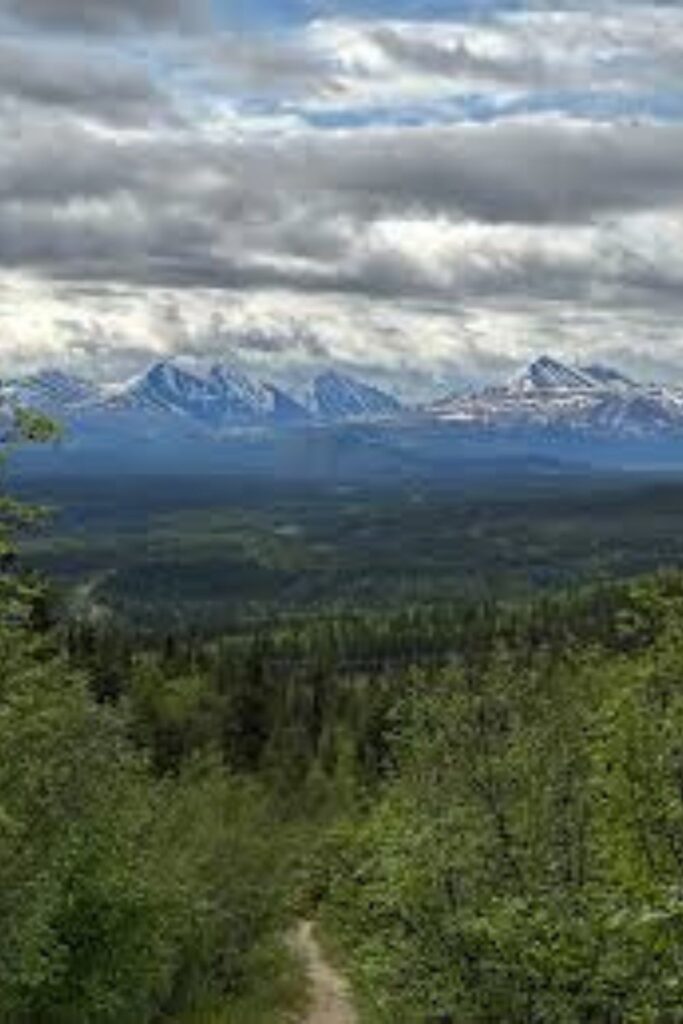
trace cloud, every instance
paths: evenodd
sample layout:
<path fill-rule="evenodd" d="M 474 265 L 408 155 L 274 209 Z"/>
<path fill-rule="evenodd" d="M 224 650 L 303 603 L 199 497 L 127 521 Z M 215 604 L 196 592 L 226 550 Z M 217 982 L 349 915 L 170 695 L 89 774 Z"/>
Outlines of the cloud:
<path fill-rule="evenodd" d="M 462 29 L 456 34 L 446 32 L 446 38 L 419 38 L 409 28 L 386 25 L 375 29 L 370 37 L 391 62 L 419 73 L 452 79 L 478 80 L 486 82 L 528 88 L 547 78 L 547 70 L 543 63 L 532 55 L 501 53 L 494 55 L 478 52 L 468 40 L 466 32 Z"/>
<path fill-rule="evenodd" d="M 49 30 L 103 34 L 147 30 L 172 29 L 197 27 L 207 21 L 209 6 L 201 0 L 0 0 L 0 13 L 17 22 L 23 22 Z"/>
<path fill-rule="evenodd" d="M 679 200 L 683 194 L 683 182 L 678 171 L 683 150 L 683 127 L 592 126 L 567 120 L 529 120 L 510 123 L 439 128 L 369 131 L 308 144 L 306 154 L 309 172 L 320 185 L 383 207 L 454 212 L 492 222 L 580 222 L 602 212 L 665 205 Z"/>
<path fill-rule="evenodd" d="M 601 89 L 614 89 L 623 92 L 655 87 L 677 88 L 683 55 L 683 12 L 677 3 L 670 6 L 632 5 L 626 12 L 623 6 L 592 4 L 589 12 L 575 6 L 564 10 L 554 3 L 536 11 L 528 8 L 504 13 L 479 22 L 428 22 L 420 24 L 391 21 L 357 27 L 371 45 L 378 47 L 392 68 L 430 79 L 446 80 L 456 87 L 514 88 L 523 90 L 574 91 L 594 92 Z"/>
<path fill-rule="evenodd" d="M 143 125 L 171 115 L 171 105 L 168 97 L 153 79 L 147 67 L 141 62 L 107 50 L 88 51 L 74 45 L 57 47 L 43 41 L 32 39 L 0 38 L 0 95 L 6 110 L 10 103 L 22 104 L 49 111 L 64 111 L 87 118 L 94 118 L 117 125 Z M 10 114 L 5 115 L 6 122 L 10 122 Z"/>
<path fill-rule="evenodd" d="M 203 213 L 214 222 L 217 214 L 228 229 L 238 226 L 255 235 L 271 229 L 273 212 L 286 211 L 288 224 L 302 202 L 318 215 L 369 219 L 399 213 L 409 218 L 421 211 L 495 223 L 583 223 L 600 214 L 666 207 L 683 199 L 683 182 L 679 170 L 683 156 L 683 126 L 596 126 L 565 120 L 539 118 L 499 124 L 450 127 L 377 129 L 329 134 L 288 133 L 279 138 L 216 138 L 193 131 L 157 131 L 124 139 L 95 132 L 84 126 L 64 124 L 64 134 L 46 122 L 6 140 L 1 159 L 0 199 L 52 203 L 125 194 L 133 202 L 170 207 L 179 218 Z"/>
<path fill-rule="evenodd" d="M 672 85 L 683 66 L 683 11 L 651 6 L 601 6 L 599 15 L 556 5 L 489 11 L 487 17 L 463 19 L 327 18 L 267 33 L 206 32 L 183 40 L 174 32 L 188 14 L 178 2 L 0 2 L 0 12 L 24 18 L 23 28 L 0 38 L 0 270 L 13 284 L 2 294 L 0 358 L 43 351 L 115 376 L 165 352 L 225 353 L 259 367 L 282 362 L 296 376 L 311 362 L 330 359 L 419 380 L 451 378 L 458 364 L 469 377 L 505 371 L 525 348 L 546 347 L 549 336 L 562 349 L 635 350 L 647 342 L 674 345 L 683 303 L 683 177 L 683 122 L 675 115 Z M 410 109 L 413 124 L 381 124 L 375 102 L 399 120 Z M 426 367 L 415 372 L 415 339 L 419 339 Z"/>
<path fill-rule="evenodd" d="M 416 20 L 400 19 L 400 5 L 394 18 L 326 19 L 311 24 L 301 36 L 307 48 L 335 66 L 336 80 L 349 105 L 399 107 L 410 103 L 437 104 L 447 97 L 481 95 L 511 95 L 532 105 L 541 98 L 559 110 L 578 100 L 585 104 L 592 96 L 604 106 L 607 96 L 619 97 L 624 109 L 638 110 L 645 91 L 678 90 L 683 56 L 683 11 L 679 4 L 664 6 L 649 4 L 615 4 L 553 5 L 495 5 L 479 17 L 458 17 L 457 12 Z"/>
<path fill-rule="evenodd" d="M 680 334 L 680 311 L 648 308 L 616 310 L 563 301 L 542 306 L 530 299 L 489 304 L 355 299 L 351 303 L 341 296 L 295 295 L 273 290 L 227 298 L 210 291 L 156 292 L 111 289 L 108 295 L 80 295 L 76 304 L 72 293 L 22 284 L 20 296 L 3 295 L 2 308 L 10 330 L 3 329 L 0 372 L 11 373 L 57 362 L 103 380 L 120 380 L 141 369 L 152 360 L 175 355 L 205 355 L 233 362 L 255 375 L 303 387 L 316 367 L 334 362 L 353 372 L 370 375 L 379 383 L 400 387 L 406 395 L 428 397 L 472 384 L 505 379 L 523 362 L 550 349 L 562 359 L 606 359 L 643 378 L 683 382 L 683 347 Z M 22 313 L 32 300 L 34 340 L 28 339 Z"/>
<path fill-rule="evenodd" d="M 334 97 L 344 93 L 344 87 L 338 76 L 337 60 L 331 49 L 318 45 L 311 36 L 288 33 L 272 36 L 225 32 L 197 42 L 183 50 L 187 67 L 194 61 L 196 76 L 204 85 L 218 91 L 229 88 L 243 94 L 271 95 L 278 97 L 309 96 Z"/>
<path fill-rule="evenodd" d="M 369 295 L 454 296 L 526 293 L 549 298 L 584 295 L 592 279 L 614 286 L 620 276 L 633 287 L 672 290 L 672 257 L 681 232 L 671 212 L 683 199 L 683 182 L 678 171 L 683 155 L 683 126 L 609 127 L 540 120 L 454 128 L 371 130 L 320 136 L 303 132 L 276 139 L 216 139 L 187 128 L 140 132 L 124 137 L 66 121 L 55 134 L 53 122 L 37 123 L 33 132 L 10 133 L 0 157 L 0 265 L 70 282 L 112 282 L 151 287 L 237 289 L 286 287 L 296 291 L 358 293 Z M 668 251 L 648 245 L 646 232 L 626 228 L 646 212 L 661 240 L 660 225 L 677 225 Z"/>

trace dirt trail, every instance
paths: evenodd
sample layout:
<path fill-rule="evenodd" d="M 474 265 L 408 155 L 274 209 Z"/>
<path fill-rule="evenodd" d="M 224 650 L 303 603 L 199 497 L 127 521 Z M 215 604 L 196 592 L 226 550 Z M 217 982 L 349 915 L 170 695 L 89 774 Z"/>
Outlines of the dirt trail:
<path fill-rule="evenodd" d="M 350 991 L 346 982 L 328 962 L 315 936 L 312 922 L 303 921 L 293 934 L 291 942 L 294 951 L 304 964 L 310 985 L 310 1005 L 307 1015 L 299 1024 L 358 1024 L 357 1016 L 353 1007 Z"/>

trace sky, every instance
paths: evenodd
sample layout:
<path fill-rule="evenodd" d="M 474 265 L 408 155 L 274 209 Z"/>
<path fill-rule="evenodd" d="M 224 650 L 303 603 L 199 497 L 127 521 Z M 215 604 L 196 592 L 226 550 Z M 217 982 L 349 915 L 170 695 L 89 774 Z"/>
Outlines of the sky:
<path fill-rule="evenodd" d="M 596 0 L 78 0 L 0 0 L 0 372 L 13 375 L 55 365 L 105 380 L 119 380 L 157 359 L 181 354 L 233 361 L 262 376 L 294 378 L 330 362 L 410 392 L 503 378 L 529 359 L 546 352 L 574 362 L 608 361 L 645 379 L 683 383 L 683 4 Z"/>

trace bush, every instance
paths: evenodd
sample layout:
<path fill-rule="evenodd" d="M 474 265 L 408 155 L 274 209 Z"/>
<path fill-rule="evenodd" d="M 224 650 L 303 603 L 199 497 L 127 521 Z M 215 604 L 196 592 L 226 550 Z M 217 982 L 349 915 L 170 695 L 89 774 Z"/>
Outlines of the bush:
<path fill-rule="evenodd" d="M 154 779 L 143 756 L 129 742 L 126 722 L 120 711 L 95 704 L 82 677 L 29 638 L 7 630 L 0 637 L 0 1008 L 0 1019 L 9 1024 L 140 1023 L 240 990 L 252 951 L 278 922 L 280 886 L 266 801 L 256 787 L 230 779 L 219 765 L 209 759 L 193 761 L 178 777 Z"/>
<path fill-rule="evenodd" d="M 330 847 L 324 905 L 327 922 L 341 939 L 372 1020 L 402 1024 L 452 1020 L 464 1024 L 583 1024 L 594 1021 L 622 1024 L 674 1024 L 683 1017 L 683 641 L 677 614 L 645 650 L 627 656 L 575 650 L 562 659 L 539 657 L 523 670 L 505 653 L 483 673 L 447 670 L 436 684 L 419 686 L 406 706 L 395 742 L 398 770 L 369 816 L 339 832 Z"/>

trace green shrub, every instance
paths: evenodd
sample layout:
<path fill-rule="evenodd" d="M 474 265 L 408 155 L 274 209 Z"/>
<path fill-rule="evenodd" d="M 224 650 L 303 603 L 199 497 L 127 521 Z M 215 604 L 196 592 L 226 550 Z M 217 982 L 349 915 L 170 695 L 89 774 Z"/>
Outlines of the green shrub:
<path fill-rule="evenodd" d="M 266 799 L 255 786 L 234 781 L 211 759 L 196 759 L 176 777 L 154 779 L 144 758 L 130 743 L 122 712 L 93 703 L 84 679 L 16 633 L 0 636 L 0 1018 L 8 1024 L 78 1022 L 136 1024 L 240 991 L 254 947 L 279 924 L 280 882 Z"/>

